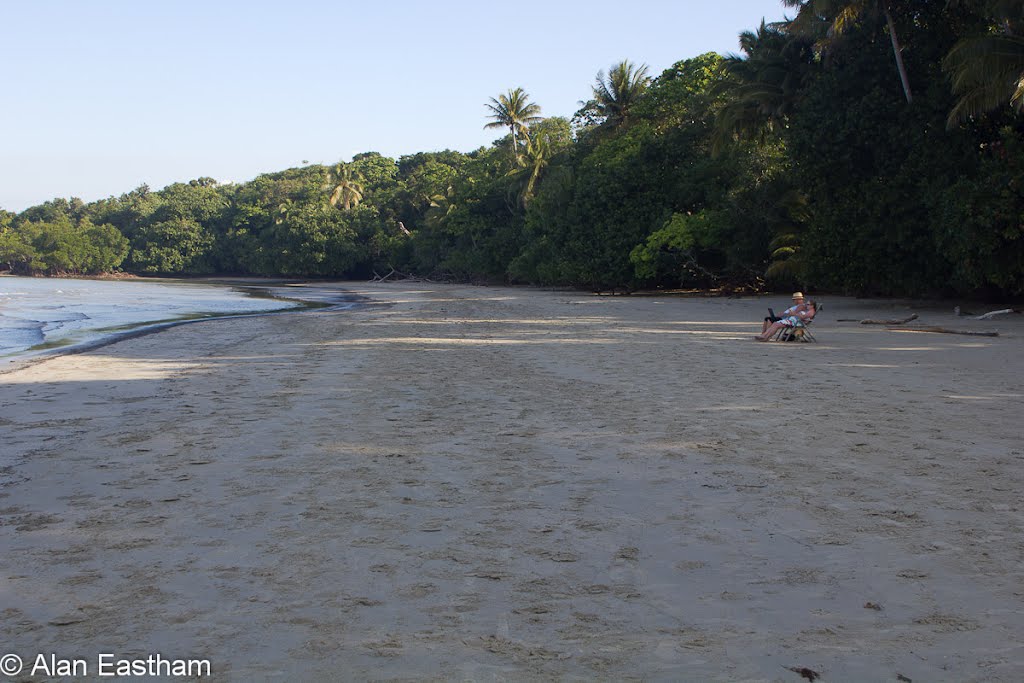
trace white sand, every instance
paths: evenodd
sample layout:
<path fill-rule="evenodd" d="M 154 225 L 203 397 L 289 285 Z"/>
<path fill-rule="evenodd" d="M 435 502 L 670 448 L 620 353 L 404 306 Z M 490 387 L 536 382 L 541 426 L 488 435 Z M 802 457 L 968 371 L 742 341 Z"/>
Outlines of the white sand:
<path fill-rule="evenodd" d="M 313 679 L 604 680 L 803 680 L 788 667 L 809 667 L 828 680 L 1020 681 L 1024 674 L 1024 315 L 979 322 L 953 318 L 951 306 L 915 310 L 924 324 L 1002 332 L 995 338 L 894 331 L 835 319 L 908 316 L 908 305 L 829 298 L 815 328 L 820 344 L 756 344 L 765 306 L 784 307 L 786 300 L 601 297 L 565 292 L 397 284 L 346 286 L 380 303 L 358 312 L 321 312 L 197 323 L 0 375 L 0 545 L 4 647 L 30 661 L 40 652 L 93 660 L 100 651 L 123 657 L 209 658 L 216 680 Z"/>

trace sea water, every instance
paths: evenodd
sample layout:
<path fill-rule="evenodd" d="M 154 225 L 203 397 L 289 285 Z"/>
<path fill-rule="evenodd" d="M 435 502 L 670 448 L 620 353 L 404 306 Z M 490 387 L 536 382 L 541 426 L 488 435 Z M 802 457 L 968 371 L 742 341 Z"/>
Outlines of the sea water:
<path fill-rule="evenodd" d="M 244 291 L 228 286 L 181 282 L 153 282 L 126 280 L 89 280 L 10 277 L 0 277 L 0 358 L 16 358 L 54 348 L 61 348 L 95 341 L 107 336 L 152 324 L 199 317 L 265 312 L 297 306 L 298 302 L 265 297 L 255 297 Z"/>

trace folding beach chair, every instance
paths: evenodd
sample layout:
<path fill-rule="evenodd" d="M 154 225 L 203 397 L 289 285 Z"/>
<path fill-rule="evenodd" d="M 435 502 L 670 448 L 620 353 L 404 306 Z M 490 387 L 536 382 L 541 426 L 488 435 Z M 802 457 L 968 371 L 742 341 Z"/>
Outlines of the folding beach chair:
<path fill-rule="evenodd" d="M 813 322 L 814 318 L 797 322 L 795 326 L 791 327 L 783 327 L 776 332 L 771 339 L 773 341 L 797 341 L 807 343 L 817 343 L 816 339 L 809 329 Z M 815 306 L 815 318 L 823 309 L 822 305 Z"/>

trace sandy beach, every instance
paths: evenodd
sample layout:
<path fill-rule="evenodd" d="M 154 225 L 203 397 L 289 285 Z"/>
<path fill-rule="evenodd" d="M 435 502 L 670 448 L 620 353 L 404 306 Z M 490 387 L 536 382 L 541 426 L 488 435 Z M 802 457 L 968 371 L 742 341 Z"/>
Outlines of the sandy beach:
<path fill-rule="evenodd" d="M 209 659 L 214 680 L 505 680 L 800 681 L 807 668 L 826 681 L 1021 681 L 1024 673 L 1024 315 L 982 321 L 954 317 L 951 305 L 828 298 L 814 326 L 819 344 L 754 343 L 766 306 L 785 307 L 788 298 L 599 297 L 584 293 L 401 283 L 340 285 L 371 303 L 356 311 L 322 311 L 194 323 L 0 374 L 0 585 L 4 649 L 30 664 L 39 653 L 87 660 L 93 677 L 99 652 L 126 658 Z M 1000 332 L 998 338 L 927 333 L 836 320 L 906 317 L 914 312 L 920 324 Z M 44 680 L 26 669 L 13 680 Z"/>

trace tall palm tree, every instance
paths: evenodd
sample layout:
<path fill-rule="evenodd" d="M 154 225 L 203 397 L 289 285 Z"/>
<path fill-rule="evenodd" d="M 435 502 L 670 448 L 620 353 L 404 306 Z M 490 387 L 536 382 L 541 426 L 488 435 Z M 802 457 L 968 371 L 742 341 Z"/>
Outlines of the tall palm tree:
<path fill-rule="evenodd" d="M 346 211 L 359 204 L 363 197 L 364 188 L 363 183 L 364 177 L 348 163 L 340 162 L 329 170 L 326 189 L 330 191 L 329 202 L 332 206 L 339 207 Z"/>
<path fill-rule="evenodd" d="M 1018 0 L 987 0 L 984 9 L 991 22 L 987 31 L 979 35 L 965 37 L 955 44 L 943 61 L 943 67 L 952 78 L 954 93 L 960 97 L 947 118 L 947 126 L 951 128 L 973 116 L 996 109 L 1008 103 L 1018 112 L 1024 111 L 1024 4 Z M 947 3 L 952 6 L 958 4 L 956 0 Z"/>
<path fill-rule="evenodd" d="M 731 55 L 725 59 L 727 77 L 714 87 L 716 92 L 729 94 L 728 100 L 716 117 L 714 140 L 714 150 L 719 152 L 732 137 L 755 137 L 765 134 L 784 122 L 792 112 L 799 91 L 807 75 L 813 60 L 812 47 L 813 39 L 800 35 L 795 35 L 778 24 L 766 24 L 763 20 L 760 28 L 753 32 L 748 31 L 740 34 L 741 56 Z"/>
<path fill-rule="evenodd" d="M 492 112 L 488 117 L 495 120 L 483 126 L 487 128 L 509 127 L 512 137 L 514 153 L 518 161 L 517 133 L 525 133 L 530 124 L 542 120 L 540 106 L 534 103 L 530 103 L 528 95 L 522 88 L 511 89 L 505 94 L 501 94 L 496 98 L 490 98 L 490 103 L 484 105 Z"/>
<path fill-rule="evenodd" d="M 881 14 L 885 18 L 897 68 L 906 100 L 911 103 L 913 98 L 909 80 L 902 56 L 902 52 L 891 10 L 892 0 L 781 0 L 785 6 L 798 8 L 798 14 L 790 24 L 794 30 L 808 34 L 818 34 L 824 27 L 825 35 L 818 41 L 822 48 L 827 47 L 830 38 L 841 35 L 865 18 Z"/>
<path fill-rule="evenodd" d="M 637 67 L 627 59 L 612 66 L 606 77 L 603 71 L 598 72 L 593 90 L 595 106 L 601 115 L 605 117 L 605 122 L 613 127 L 617 127 L 627 122 L 631 109 L 647 89 L 651 79 L 647 76 L 648 66 L 644 64 Z"/>
<path fill-rule="evenodd" d="M 506 175 L 511 176 L 516 176 L 514 188 L 518 188 L 517 197 L 519 205 L 525 208 L 535 195 L 541 178 L 549 164 L 552 154 L 552 146 L 548 135 L 535 134 L 526 136 L 525 141 L 525 153 L 520 167 L 514 169 Z"/>

